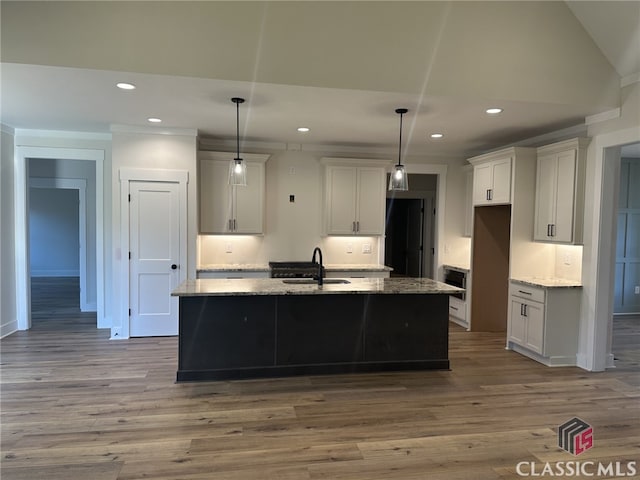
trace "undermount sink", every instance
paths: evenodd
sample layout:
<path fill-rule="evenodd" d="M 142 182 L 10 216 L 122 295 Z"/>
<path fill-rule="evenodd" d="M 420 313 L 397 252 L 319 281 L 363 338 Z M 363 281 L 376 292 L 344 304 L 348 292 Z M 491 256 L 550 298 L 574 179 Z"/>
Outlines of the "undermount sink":
<path fill-rule="evenodd" d="M 286 279 L 282 280 L 283 283 L 288 284 L 318 284 L 318 280 L 310 279 L 302 278 L 304 279 Z M 349 280 L 336 278 L 323 278 L 323 284 L 347 284 L 351 283 Z"/>

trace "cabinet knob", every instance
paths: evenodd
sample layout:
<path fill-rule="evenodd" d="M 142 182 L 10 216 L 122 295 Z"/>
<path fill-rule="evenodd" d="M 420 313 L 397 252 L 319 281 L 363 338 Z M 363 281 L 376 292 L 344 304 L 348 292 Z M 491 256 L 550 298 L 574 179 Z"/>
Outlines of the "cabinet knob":
<path fill-rule="evenodd" d="M 176 270 L 178 268 L 177 264 L 172 264 L 171 267 L 172 270 Z"/>

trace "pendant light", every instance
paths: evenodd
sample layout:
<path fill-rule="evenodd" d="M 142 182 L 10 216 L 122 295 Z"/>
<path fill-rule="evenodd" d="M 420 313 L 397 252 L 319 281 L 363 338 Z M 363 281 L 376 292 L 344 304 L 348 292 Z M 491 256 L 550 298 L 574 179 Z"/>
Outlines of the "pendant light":
<path fill-rule="evenodd" d="M 400 115 L 400 129 L 398 153 L 398 164 L 394 168 L 390 176 L 388 189 L 396 191 L 408 191 L 408 176 L 405 167 L 401 162 L 402 134 L 402 125 L 403 115 L 409 111 L 405 108 L 399 108 L 394 111 Z"/>
<path fill-rule="evenodd" d="M 244 98 L 234 97 L 230 100 L 236 104 L 237 116 L 236 114 L 237 120 L 236 124 L 237 128 L 236 143 L 237 147 L 236 152 L 237 154 L 235 158 L 231 161 L 229 171 L 229 184 L 239 186 L 247 186 L 246 169 L 246 164 L 240 156 L 239 137 L 239 105 L 245 101 Z"/>

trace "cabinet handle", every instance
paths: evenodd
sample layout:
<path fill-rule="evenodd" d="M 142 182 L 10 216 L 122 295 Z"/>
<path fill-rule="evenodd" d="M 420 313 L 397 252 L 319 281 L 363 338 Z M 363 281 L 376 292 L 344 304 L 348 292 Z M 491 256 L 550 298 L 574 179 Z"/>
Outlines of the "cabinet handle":
<path fill-rule="evenodd" d="M 457 311 L 459 309 L 457 307 L 451 306 L 450 305 L 450 309 Z"/>
<path fill-rule="evenodd" d="M 550 237 L 551 235 L 551 224 L 547 224 L 547 237 Z"/>
<path fill-rule="evenodd" d="M 525 305 L 521 304 L 520 305 L 520 315 L 523 316 L 524 316 L 523 310 L 523 306 Z"/>
<path fill-rule="evenodd" d="M 228 229 L 229 231 L 233 231 L 232 219 L 229 219 L 228 222 Z"/>
<path fill-rule="evenodd" d="M 233 219 L 233 230 L 236 231 L 237 229 L 237 223 L 236 219 Z"/>
<path fill-rule="evenodd" d="M 556 231 L 555 226 L 556 228 L 555 224 L 551 224 L 551 236 L 554 237 L 556 236 Z"/>
<path fill-rule="evenodd" d="M 360 230 L 359 221 L 356 221 L 356 232 L 359 232 Z"/>
<path fill-rule="evenodd" d="M 356 223 L 354 220 L 352 223 L 352 232 L 354 232 L 355 234 L 356 230 Z"/>
<path fill-rule="evenodd" d="M 531 296 L 532 294 L 533 293 L 525 291 L 519 290 L 518 291 L 519 293 L 529 295 Z"/>
<path fill-rule="evenodd" d="M 527 305 L 525 304 L 523 304 L 523 316 L 527 317 L 528 316 L 527 313 Z"/>
<path fill-rule="evenodd" d="M 487 189 L 486 192 L 486 200 L 491 200 L 490 195 L 490 189 Z"/>

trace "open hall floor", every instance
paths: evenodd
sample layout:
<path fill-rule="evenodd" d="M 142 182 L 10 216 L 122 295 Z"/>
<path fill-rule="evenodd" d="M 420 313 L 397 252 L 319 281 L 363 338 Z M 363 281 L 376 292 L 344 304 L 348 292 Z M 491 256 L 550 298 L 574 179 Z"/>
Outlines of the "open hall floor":
<path fill-rule="evenodd" d="M 576 368 L 549 368 L 504 348 L 505 334 L 468 332 L 451 323 L 450 342 L 451 370 L 175 384 L 178 338 L 170 337 L 109 340 L 109 331 L 95 329 L 95 314 L 80 313 L 74 292 L 77 287 L 76 279 L 33 279 L 33 328 L 1 339 L 1 480 L 124 480 L 135 479 L 192 480 L 345 479 L 354 480 L 445 480 L 518 479 L 518 463 L 583 461 L 624 462 L 640 459 L 640 318 L 617 318 L 614 325 L 614 350 L 617 368 L 595 374 Z M 593 426 L 594 447 L 577 457 L 558 449 L 557 426 L 576 416 Z M 596 475 L 589 478 L 620 478 Z"/>

